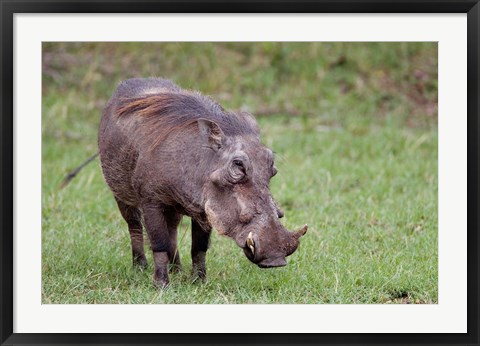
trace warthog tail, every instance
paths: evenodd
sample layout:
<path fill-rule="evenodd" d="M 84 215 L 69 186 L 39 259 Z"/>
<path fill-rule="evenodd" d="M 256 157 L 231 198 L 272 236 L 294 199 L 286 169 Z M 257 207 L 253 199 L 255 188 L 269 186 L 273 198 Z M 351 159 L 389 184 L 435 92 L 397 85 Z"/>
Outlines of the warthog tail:
<path fill-rule="evenodd" d="M 60 183 L 60 188 L 63 188 L 70 183 L 70 182 L 80 171 L 82 169 L 88 164 L 96 158 L 99 154 L 99 152 L 98 152 L 94 154 L 94 155 L 90 157 L 84 162 L 79 166 L 66 175 L 61 184 Z"/>

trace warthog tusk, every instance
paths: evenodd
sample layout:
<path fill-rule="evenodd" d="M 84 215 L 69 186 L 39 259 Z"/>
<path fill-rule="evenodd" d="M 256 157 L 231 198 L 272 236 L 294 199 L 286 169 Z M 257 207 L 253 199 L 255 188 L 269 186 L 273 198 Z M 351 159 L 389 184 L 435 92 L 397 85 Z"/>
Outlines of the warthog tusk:
<path fill-rule="evenodd" d="M 295 232 L 294 233 L 294 237 L 298 239 L 299 238 L 302 236 L 306 233 L 308 229 L 308 225 L 306 223 L 302 228 Z"/>
<path fill-rule="evenodd" d="M 252 252 L 253 256 L 255 254 L 254 243 L 253 236 L 252 232 L 249 232 L 246 242 L 248 246 Z"/>

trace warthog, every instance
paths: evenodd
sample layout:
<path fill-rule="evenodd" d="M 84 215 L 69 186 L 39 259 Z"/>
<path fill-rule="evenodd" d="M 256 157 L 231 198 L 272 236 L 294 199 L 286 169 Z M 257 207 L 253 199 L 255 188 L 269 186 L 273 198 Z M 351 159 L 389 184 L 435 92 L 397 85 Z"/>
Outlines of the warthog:
<path fill-rule="evenodd" d="M 279 221 L 284 214 L 274 201 L 269 190 L 269 181 L 277 172 L 272 151 L 261 144 L 259 138 L 259 129 L 254 118 L 249 113 L 225 111 L 219 104 L 197 92 L 184 90 L 168 80 L 156 78 L 143 79 L 130 79 L 121 83 L 105 108 L 100 126 L 98 139 L 101 164 L 105 180 L 112 191 L 122 215 L 127 223 L 131 239 L 133 263 L 143 268 L 148 263 L 145 256 L 142 223 L 146 229 L 154 259 L 154 282 L 157 287 L 165 287 L 169 282 L 168 269 L 180 269 L 180 259 L 177 249 L 177 228 L 183 214 L 191 217 L 193 275 L 197 278 L 206 278 L 205 259 L 212 227 L 221 234 L 233 238 L 249 260 L 263 268 L 286 266 L 286 258 L 297 249 L 300 237 L 306 233 L 307 225 L 295 232 L 288 232 Z"/>

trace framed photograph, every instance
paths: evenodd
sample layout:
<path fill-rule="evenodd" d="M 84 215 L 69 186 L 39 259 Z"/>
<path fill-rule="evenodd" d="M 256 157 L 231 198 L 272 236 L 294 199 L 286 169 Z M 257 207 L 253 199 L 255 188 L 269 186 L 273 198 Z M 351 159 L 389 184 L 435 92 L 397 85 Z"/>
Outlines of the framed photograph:
<path fill-rule="evenodd" d="M 40 344 L 422 344 L 478 345 L 478 229 L 479 1 L 403 2 L 330 1 L 308 2 L 94 2 L 2 1 L 1 90 L 2 103 L 1 210 L 1 345 Z"/>

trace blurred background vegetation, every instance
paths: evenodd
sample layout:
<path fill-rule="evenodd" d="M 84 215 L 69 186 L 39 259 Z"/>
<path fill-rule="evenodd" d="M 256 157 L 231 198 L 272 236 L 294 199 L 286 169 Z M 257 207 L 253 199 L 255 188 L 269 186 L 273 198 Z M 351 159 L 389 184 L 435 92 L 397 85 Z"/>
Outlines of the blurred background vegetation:
<path fill-rule="evenodd" d="M 438 299 L 437 218 L 437 43 L 278 43 L 274 42 L 176 43 L 43 43 L 42 128 L 42 274 L 43 303 L 436 303 Z M 262 131 L 262 141 L 277 152 L 278 175 L 272 181 L 271 191 L 287 214 L 283 222 L 290 230 L 307 222 L 310 228 L 298 251 L 290 257 L 288 267 L 274 270 L 263 270 L 251 265 L 234 242 L 214 234 L 207 260 L 208 281 L 201 285 L 192 285 L 189 276 L 190 265 L 188 221 L 183 221 L 179 237 L 185 272 L 173 276 L 169 290 L 158 292 L 151 287 L 152 266 L 143 273 L 132 270 L 128 231 L 104 182 L 97 162 L 88 166 L 67 188 L 60 190 L 58 185 L 66 173 L 97 151 L 97 131 L 102 109 L 120 81 L 131 77 L 166 77 L 184 88 L 197 90 L 211 96 L 228 109 L 249 111 L 255 115 Z"/>

